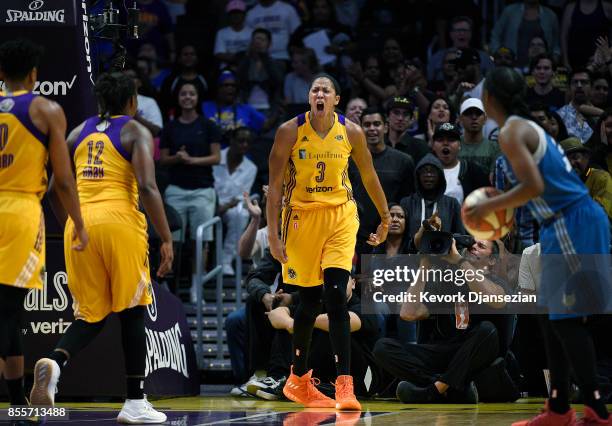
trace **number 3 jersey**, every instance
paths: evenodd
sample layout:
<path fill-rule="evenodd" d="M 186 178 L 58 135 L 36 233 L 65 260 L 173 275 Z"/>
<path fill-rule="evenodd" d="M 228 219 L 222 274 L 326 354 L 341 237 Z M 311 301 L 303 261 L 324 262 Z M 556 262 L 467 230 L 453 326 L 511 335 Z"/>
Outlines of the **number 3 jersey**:
<path fill-rule="evenodd" d="M 532 156 L 544 181 L 545 190 L 540 196 L 528 201 L 527 206 L 539 223 L 551 218 L 573 204 L 589 197 L 587 189 L 571 166 L 561 147 L 557 144 L 551 136 L 545 133 L 541 127 L 532 121 L 526 120 L 536 131 L 539 136 L 539 144 Z M 513 186 L 519 182 L 521 177 L 515 174 L 505 156 L 502 156 L 502 169 L 504 174 Z M 520 117 L 512 116 L 508 118 L 507 123 Z"/>
<path fill-rule="evenodd" d="M 40 200 L 47 189 L 47 175 L 45 167 L 48 159 L 48 153 L 47 149 L 48 139 L 33 123 L 29 113 L 30 106 L 36 95 L 25 91 L 14 92 L 9 96 L 4 92 L 0 92 L 0 191 L 23 193 L 36 195 Z"/>
<path fill-rule="evenodd" d="M 297 116 L 298 125 L 297 138 L 292 150 L 284 182 L 285 205 L 297 210 L 307 210 L 339 206 L 353 199 L 351 184 L 348 175 L 348 160 L 351 154 L 352 148 L 347 136 L 345 116 L 334 114 L 334 123 L 325 138 L 321 138 L 313 128 L 310 122 L 309 113 Z"/>
<path fill-rule="evenodd" d="M 77 186 L 81 205 L 113 202 L 113 204 L 122 202 L 136 209 L 138 208 L 138 188 L 131 161 L 131 156 L 121 145 L 121 130 L 132 118 L 128 116 L 117 116 L 102 120 L 97 115 L 86 121 L 82 130 L 72 148 L 72 152 L 76 173 Z"/>

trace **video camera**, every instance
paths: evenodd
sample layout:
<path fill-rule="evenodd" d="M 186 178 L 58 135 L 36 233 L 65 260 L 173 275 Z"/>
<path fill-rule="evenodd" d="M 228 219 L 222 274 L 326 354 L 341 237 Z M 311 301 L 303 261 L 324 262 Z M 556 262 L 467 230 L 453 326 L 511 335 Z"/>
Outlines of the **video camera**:
<path fill-rule="evenodd" d="M 420 254 L 448 254 L 452 245 L 452 240 L 455 240 L 457 249 L 470 248 L 475 243 L 475 239 L 470 235 L 446 232 L 436 230 L 426 219 L 421 223 L 424 228 L 424 232 L 418 249 Z"/>
<path fill-rule="evenodd" d="M 114 8 L 112 0 L 105 0 L 106 4 L 100 14 L 93 14 L 89 16 L 90 28 L 94 38 L 113 42 L 114 53 L 109 61 L 111 70 L 123 70 L 126 61 L 127 51 L 121 42 L 123 38 L 132 39 L 139 39 L 138 27 L 139 17 L 139 11 L 135 0 L 133 2 L 131 8 L 126 7 L 127 17 L 124 24 L 120 23 L 120 10 Z"/>

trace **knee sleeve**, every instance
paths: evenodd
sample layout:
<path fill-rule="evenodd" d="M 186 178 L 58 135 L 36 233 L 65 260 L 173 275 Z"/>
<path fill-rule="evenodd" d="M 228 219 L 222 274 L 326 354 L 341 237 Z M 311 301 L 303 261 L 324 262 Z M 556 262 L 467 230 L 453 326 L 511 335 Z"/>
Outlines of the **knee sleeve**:
<path fill-rule="evenodd" d="M 347 309 L 347 302 L 346 287 L 350 275 L 348 271 L 337 268 L 328 268 L 324 270 L 324 301 L 327 313 L 330 321 L 348 321 L 349 317 Z"/>

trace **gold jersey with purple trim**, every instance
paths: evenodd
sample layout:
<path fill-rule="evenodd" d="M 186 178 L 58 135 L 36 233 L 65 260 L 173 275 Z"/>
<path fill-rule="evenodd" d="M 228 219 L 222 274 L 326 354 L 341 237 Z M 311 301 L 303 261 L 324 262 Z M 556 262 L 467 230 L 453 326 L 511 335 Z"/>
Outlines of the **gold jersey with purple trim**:
<path fill-rule="evenodd" d="M 48 158 L 48 136 L 43 134 L 33 123 L 29 113 L 29 109 L 32 102 L 37 96 L 30 92 L 20 91 L 9 94 L 0 91 L 0 192 L 15 192 L 35 195 L 41 200 L 47 188 L 47 180 L 46 165 Z"/>
<path fill-rule="evenodd" d="M 72 148 L 72 153 L 75 165 L 77 186 L 81 205 L 97 204 L 107 202 L 123 202 L 138 209 L 138 188 L 131 161 L 131 155 L 122 147 L 120 134 L 123 126 L 133 118 L 125 115 L 102 120 L 96 116 L 87 120 L 75 143 Z"/>
<path fill-rule="evenodd" d="M 354 199 L 351 185 L 348 175 L 348 161 L 352 151 L 352 147 L 348 139 L 346 128 L 346 120 L 344 116 L 334 113 L 334 123 L 325 137 L 321 138 L 313 128 L 310 122 L 309 112 L 297 116 L 298 127 L 296 142 L 293 147 L 284 181 L 284 190 L 285 204 L 292 209 L 307 210 L 338 206 Z"/>

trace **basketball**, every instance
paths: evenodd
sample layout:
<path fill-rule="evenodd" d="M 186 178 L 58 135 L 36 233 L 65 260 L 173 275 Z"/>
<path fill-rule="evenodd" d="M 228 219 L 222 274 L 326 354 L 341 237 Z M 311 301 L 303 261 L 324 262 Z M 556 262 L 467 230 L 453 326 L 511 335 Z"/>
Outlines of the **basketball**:
<path fill-rule="evenodd" d="M 501 192 L 494 187 L 484 187 L 473 191 L 465 198 L 461 213 L 466 230 L 477 239 L 486 240 L 496 240 L 501 238 L 509 232 L 514 222 L 514 209 L 506 209 L 493 212 L 478 221 L 470 220 L 465 216 L 465 208 L 476 204 L 487 198 L 497 195 Z"/>

